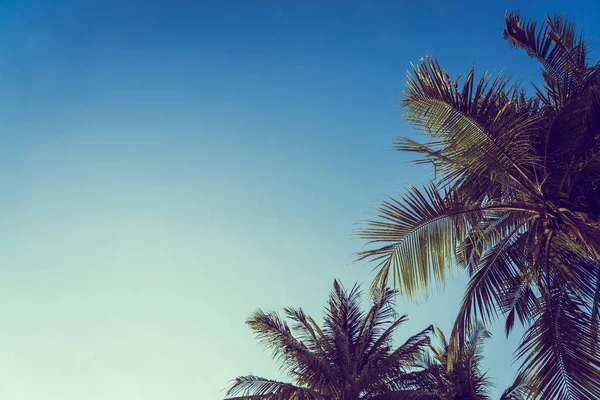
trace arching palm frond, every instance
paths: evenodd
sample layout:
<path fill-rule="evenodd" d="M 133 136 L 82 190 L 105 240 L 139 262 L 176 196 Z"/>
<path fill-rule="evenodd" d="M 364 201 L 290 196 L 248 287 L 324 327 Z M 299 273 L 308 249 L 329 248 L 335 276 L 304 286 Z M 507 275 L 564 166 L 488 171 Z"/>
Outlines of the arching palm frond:
<path fill-rule="evenodd" d="M 377 262 L 378 274 L 371 288 L 385 287 L 393 276 L 393 283 L 405 294 L 412 297 L 418 294 L 421 289 L 427 291 L 432 282 L 441 283 L 445 280 L 446 271 L 451 265 L 458 241 L 467 229 L 469 213 L 477 213 L 481 210 L 471 210 L 463 203 L 454 198 L 445 199 L 433 184 L 421 191 L 414 188 L 399 200 L 386 201 L 379 209 L 381 220 L 372 222 L 370 227 L 359 232 L 360 237 L 370 240 L 370 243 L 384 243 L 382 247 L 359 253 L 359 260 L 368 258 Z M 437 257 L 432 254 L 434 247 L 438 253 Z M 459 238 L 454 234 L 459 229 Z"/>
<path fill-rule="evenodd" d="M 279 363 L 283 371 L 298 377 L 298 382 L 303 385 L 309 381 L 314 388 L 327 387 L 336 377 L 336 371 L 326 358 L 322 357 L 318 352 L 312 351 L 301 341 L 297 338 L 284 320 L 275 312 L 266 313 L 259 309 L 247 322 L 257 337 L 266 347 L 271 349 L 274 357 Z M 302 333 L 302 329 L 295 328 Z"/>
<path fill-rule="evenodd" d="M 458 192 L 442 193 L 433 183 L 422 190 L 413 187 L 397 201 L 393 199 L 384 203 L 379 209 L 380 220 L 370 222 L 370 227 L 359 231 L 358 236 L 367 239 L 371 245 L 383 243 L 383 246 L 361 252 L 358 256 L 358 260 L 369 259 L 377 263 L 378 273 L 371 288 L 388 285 L 389 279 L 403 293 L 410 297 L 415 297 L 422 291 L 427 292 L 433 283 L 444 283 L 448 269 L 455 265 L 455 257 L 460 246 L 467 240 L 479 240 L 485 233 L 485 228 L 501 215 L 513 211 L 534 214 L 537 209 L 491 202 L 476 204 L 472 204 Z"/>

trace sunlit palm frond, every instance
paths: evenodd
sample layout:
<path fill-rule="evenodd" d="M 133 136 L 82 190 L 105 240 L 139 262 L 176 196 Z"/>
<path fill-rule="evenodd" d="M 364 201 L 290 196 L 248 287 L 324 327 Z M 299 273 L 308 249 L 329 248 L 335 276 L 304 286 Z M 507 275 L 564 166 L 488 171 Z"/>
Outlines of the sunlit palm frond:
<path fill-rule="evenodd" d="M 532 150 L 532 140 L 537 130 L 537 117 L 531 114 L 528 103 L 519 101 L 520 92 L 514 85 L 510 86 L 508 78 L 500 76 L 493 80 L 489 75 L 484 75 L 476 86 L 474 82 L 474 70 L 469 71 L 461 92 L 458 88 L 460 79 L 453 81 L 433 57 L 428 57 L 420 62 L 419 66 L 413 66 L 413 74 L 407 77 L 407 89 L 403 101 L 407 120 L 425 129 L 426 133 L 432 137 L 436 153 L 426 154 L 428 158 L 447 175 L 458 166 L 460 171 L 465 170 L 473 174 L 485 175 L 492 179 L 504 180 L 511 179 L 524 190 L 535 189 L 534 179 L 527 170 L 541 162 Z M 404 145 L 412 146 L 410 142 L 404 141 Z M 505 143 L 511 143 L 511 147 L 506 147 Z M 423 148 L 413 148 L 422 152 Z"/>
<path fill-rule="evenodd" d="M 462 228 L 466 231 L 466 214 L 480 212 L 480 210 L 469 210 L 465 205 L 452 198 L 445 199 L 435 186 L 431 185 L 422 191 L 413 188 L 399 200 L 391 200 L 385 203 L 379 208 L 380 220 L 370 222 L 371 227 L 358 232 L 360 237 L 368 239 L 372 243 L 385 243 L 382 247 L 361 252 L 358 256 L 359 260 L 368 258 L 377 262 L 378 274 L 373 284 L 373 288 L 387 285 L 389 280 L 393 278 L 394 286 L 398 286 L 403 294 L 413 297 L 422 289 L 427 291 L 433 281 L 440 283 L 444 282 L 447 270 L 452 267 L 453 256 L 459 238 L 455 237 L 455 230 Z M 436 249 L 435 255 L 431 249 Z"/>
<path fill-rule="evenodd" d="M 383 203 L 379 210 L 379 220 L 369 222 L 370 227 L 359 231 L 358 236 L 368 240 L 370 244 L 384 244 L 380 247 L 358 253 L 357 260 L 368 259 L 377 263 L 378 272 L 371 288 L 386 286 L 391 279 L 404 295 L 415 297 L 422 291 L 427 292 L 433 283 L 444 283 L 448 270 L 456 265 L 456 256 L 459 246 L 469 237 L 478 237 L 484 232 L 480 229 L 485 218 L 496 218 L 503 213 L 514 211 L 533 213 L 535 209 L 524 209 L 508 204 L 470 204 L 457 193 L 442 193 L 432 184 L 421 190 L 413 187 L 398 200 L 394 199 Z"/>
<path fill-rule="evenodd" d="M 247 321 L 247 323 L 258 339 L 264 346 L 271 349 L 274 357 L 279 358 L 283 361 L 287 358 L 289 353 L 293 351 L 308 351 L 308 349 L 304 344 L 294 337 L 291 330 L 286 322 L 275 312 L 265 312 L 261 310 L 257 310 Z"/>

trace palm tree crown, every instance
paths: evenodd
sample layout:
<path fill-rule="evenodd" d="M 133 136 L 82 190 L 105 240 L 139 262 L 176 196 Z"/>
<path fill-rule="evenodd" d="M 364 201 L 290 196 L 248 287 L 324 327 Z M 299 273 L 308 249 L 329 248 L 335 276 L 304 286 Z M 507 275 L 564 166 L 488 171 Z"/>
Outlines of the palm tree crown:
<path fill-rule="evenodd" d="M 493 78 L 487 73 L 477 80 L 472 68 L 462 82 L 451 79 L 432 56 L 420 61 L 409 77 L 403 102 L 407 119 L 421 129 L 428 139 L 424 144 L 408 138 L 398 138 L 397 149 L 422 155 L 418 162 L 434 165 L 436 178 L 422 189 L 412 188 L 400 198 L 384 202 L 379 209 L 379 217 L 359 234 L 374 246 L 358 255 L 377 263 L 378 273 L 372 287 L 385 287 L 391 277 L 403 294 L 412 297 L 436 284 L 443 283 L 449 270 L 459 264 L 469 272 L 470 280 L 450 341 L 450 358 L 456 357 L 457 344 L 463 341 L 477 318 L 489 323 L 499 312 L 504 316 L 507 336 L 517 319 L 528 328 L 516 355 L 523 360 L 521 369 L 533 379 L 534 397 L 553 399 L 583 399 L 600 398 L 600 358 L 597 351 L 600 296 L 600 64 L 588 63 L 586 42 L 576 31 L 573 24 L 559 15 L 547 18 L 542 26 L 524 20 L 516 13 L 508 13 L 504 37 L 512 47 L 524 50 L 541 63 L 543 84 L 528 91 L 520 88 L 503 75 Z"/>
<path fill-rule="evenodd" d="M 321 329 L 314 320 L 300 309 L 286 308 L 284 313 L 291 326 L 275 312 L 266 313 L 260 310 L 254 313 L 247 323 L 264 345 L 273 350 L 273 354 L 294 383 L 284 383 L 251 375 L 238 377 L 227 392 L 227 399 L 312 400 L 346 400 L 373 399 L 380 395 L 397 392 L 403 396 L 419 394 L 411 384 L 408 376 L 420 355 L 430 343 L 429 334 L 432 330 L 431 326 L 411 337 L 401 347 L 393 348 L 392 338 L 399 326 L 407 320 L 406 315 L 398 316 L 394 310 L 394 291 L 386 289 L 373 295 L 371 307 L 364 312 L 361 306 L 361 294 L 358 285 L 347 291 L 336 280 L 324 313 L 324 323 Z"/>
<path fill-rule="evenodd" d="M 460 347 L 459 354 L 451 359 L 448 354 L 449 346 L 447 338 L 439 328 L 435 331 L 441 345 L 431 348 L 431 353 L 424 353 L 421 362 L 425 370 L 423 374 L 428 378 L 425 385 L 429 391 L 439 394 L 448 399 L 465 400 L 489 400 L 489 380 L 481 370 L 482 348 L 483 343 L 490 335 L 483 325 L 478 324 L 473 326 L 472 330 L 464 345 Z"/>
<path fill-rule="evenodd" d="M 414 373 L 420 386 L 424 391 L 437 394 L 443 399 L 466 400 L 491 400 L 490 394 L 491 382 L 484 371 L 482 371 L 483 345 L 491 335 L 482 323 L 478 322 L 472 325 L 455 357 L 449 357 L 450 344 L 443 332 L 438 328 L 435 332 L 439 342 L 439 346 L 431 346 L 431 351 L 423 354 L 419 364 L 424 370 Z M 519 375 L 512 385 L 506 389 L 499 400 L 522 400 L 528 397 L 528 382 L 524 375 Z"/>

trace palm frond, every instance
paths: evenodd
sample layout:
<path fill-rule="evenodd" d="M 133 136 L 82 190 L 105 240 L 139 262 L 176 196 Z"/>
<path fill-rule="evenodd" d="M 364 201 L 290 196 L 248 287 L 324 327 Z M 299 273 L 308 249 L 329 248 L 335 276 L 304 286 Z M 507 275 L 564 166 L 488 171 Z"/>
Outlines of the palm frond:
<path fill-rule="evenodd" d="M 471 211 L 452 199 L 444 199 L 432 184 L 422 192 L 414 188 L 400 199 L 383 203 L 379 209 L 381 221 L 370 221 L 371 228 L 360 231 L 358 236 L 372 240 L 368 243 L 389 243 L 382 247 L 362 252 L 358 256 L 359 260 L 369 258 L 377 262 L 378 273 L 372 288 L 387 286 L 391 271 L 393 275 L 393 283 L 403 294 L 414 297 L 421 288 L 427 292 L 432 280 L 442 284 L 445 279 L 446 271 L 451 268 L 456 245 L 459 238 L 455 238 L 453 226 L 461 227 L 460 223 L 464 221 L 464 215 Z"/>
<path fill-rule="evenodd" d="M 584 66 L 587 52 L 587 47 L 582 37 L 577 35 L 573 22 L 557 14 L 552 18 L 547 15 L 544 23 L 537 29 L 537 21 L 524 21 L 518 12 L 508 12 L 505 18 L 506 26 L 503 32 L 504 38 L 513 46 L 524 50 L 532 57 L 536 58 L 545 68 L 549 72 L 561 77 L 578 70 Z"/>
<path fill-rule="evenodd" d="M 442 194 L 435 185 L 431 184 L 422 190 L 413 187 L 398 200 L 392 199 L 383 203 L 379 208 L 379 220 L 369 222 L 370 227 L 359 231 L 357 236 L 369 240 L 368 244 L 383 243 L 383 246 L 360 252 L 356 260 L 368 259 L 376 263 L 377 274 L 371 289 L 387 285 L 392 278 L 394 287 L 399 288 L 401 293 L 414 298 L 421 290 L 427 293 L 432 283 L 443 284 L 448 271 L 455 266 L 458 247 L 469 235 L 477 235 L 479 226 L 484 217 L 497 216 L 513 210 L 535 213 L 535 209 L 524 209 L 510 205 L 497 204 L 483 205 L 473 205 L 466 203 L 464 198 L 455 192 Z"/>
<path fill-rule="evenodd" d="M 398 327 L 407 320 L 407 315 L 398 316 L 394 308 L 395 291 L 388 289 L 383 291 L 375 290 L 372 296 L 373 304 L 366 316 L 360 336 L 361 340 L 360 345 L 356 347 L 356 355 L 355 359 L 360 361 L 358 365 L 359 371 L 370 360 L 375 352 L 387 347 L 392 339 L 392 334 L 395 333 Z"/>
<path fill-rule="evenodd" d="M 346 289 L 336 280 L 334 282 L 334 288 L 330 294 L 328 306 L 325 310 L 324 319 L 324 331 L 329 337 L 335 349 L 331 355 L 334 363 L 339 370 L 341 374 L 339 378 L 346 382 L 351 381 L 352 371 L 352 367 L 355 361 L 356 347 L 360 345 L 360 334 L 365 316 L 361 306 L 361 292 L 359 287 L 356 283 L 350 290 Z"/>
<path fill-rule="evenodd" d="M 424 368 L 423 373 L 413 374 L 416 383 L 422 388 L 448 398 L 483 400 L 489 399 L 490 380 L 481 369 L 482 349 L 484 341 L 491 335 L 482 323 L 476 322 L 471 327 L 468 333 L 458 347 L 458 351 L 454 355 L 450 354 L 450 343 L 455 338 L 451 337 L 449 341 L 441 330 L 437 328 L 438 346 L 431 346 L 429 354 L 422 354 L 419 364 Z"/>
<path fill-rule="evenodd" d="M 529 398 L 531 389 L 530 384 L 530 378 L 523 373 L 519 373 L 512 384 L 508 388 L 504 390 L 499 400 L 526 400 Z"/>
<path fill-rule="evenodd" d="M 372 306 L 367 314 L 365 318 L 363 327 L 360 336 L 364 342 L 361 351 L 365 351 L 373 345 L 392 325 L 396 324 L 399 319 L 395 307 L 395 303 L 396 291 L 390 289 L 380 290 L 378 287 L 372 294 Z M 403 319 L 404 317 L 399 318 Z"/>
<path fill-rule="evenodd" d="M 395 380 L 397 381 L 393 384 L 402 386 L 405 382 L 401 379 L 410 369 L 416 366 L 419 359 L 430 344 L 430 335 L 433 330 L 433 326 L 430 326 L 406 340 L 406 342 L 395 350 L 390 351 L 389 347 L 374 347 L 376 351 L 372 352 L 366 363 L 362 368 L 360 372 L 360 381 L 365 382 L 382 380 L 386 383 Z"/>
<path fill-rule="evenodd" d="M 290 353 L 294 351 L 308 351 L 308 348 L 300 341 L 294 337 L 287 323 L 275 312 L 265 312 L 259 309 L 247 320 L 247 323 L 258 339 L 266 348 L 270 348 L 273 352 L 273 357 L 286 359 Z"/>
<path fill-rule="evenodd" d="M 531 136 L 535 133 L 537 118 L 531 114 L 529 103 L 519 101 L 521 94 L 514 85 L 510 87 L 508 78 L 500 76 L 493 80 L 489 75 L 484 75 L 476 86 L 474 82 L 474 70 L 469 71 L 462 90 L 458 90 L 459 80 L 453 81 L 445 70 L 441 68 L 435 59 L 429 57 L 413 68 L 413 74 L 407 77 L 407 90 L 404 96 L 403 105 L 406 110 L 406 119 L 425 129 L 426 133 L 436 140 L 433 144 L 438 152 L 427 155 L 429 160 L 433 159 L 446 175 L 455 169 L 458 163 L 460 171 L 466 170 L 473 174 L 484 175 L 493 178 L 497 175 L 513 180 L 516 185 L 522 182 L 522 190 L 536 189 L 534 178 L 529 174 L 528 169 L 539 165 L 541 160 L 537 158 L 532 150 Z"/>
<path fill-rule="evenodd" d="M 420 332 L 410 337 L 390 355 L 390 358 L 401 360 L 409 365 L 413 364 L 423 352 L 431 343 L 431 335 L 434 331 L 434 326 L 432 324 Z"/>
<path fill-rule="evenodd" d="M 598 339 L 591 336 L 589 321 L 582 309 L 585 305 L 566 290 L 559 288 L 553 288 L 551 292 L 546 295 L 538 316 L 532 325 L 527 331 L 517 353 L 518 357 L 524 359 L 522 367 L 525 373 L 535 378 L 533 398 L 549 398 L 559 400 L 564 400 L 578 398 L 600 398 L 600 359 L 596 356 L 590 350 Z"/>
<path fill-rule="evenodd" d="M 265 313 L 261 310 L 257 310 L 247 322 L 259 340 L 265 347 L 272 349 L 273 357 L 278 361 L 282 370 L 301 378 L 299 382 L 311 381 L 314 387 L 320 387 L 328 384 L 335 378 L 330 364 L 317 353 L 313 352 L 302 342 L 293 335 L 289 326 L 276 312 Z"/>
<path fill-rule="evenodd" d="M 227 392 L 225 400 L 328 400 L 328 398 L 311 389 L 297 386 L 287 383 L 267 379 L 252 375 L 237 377 L 234 382 Z"/>
<path fill-rule="evenodd" d="M 284 312 L 287 317 L 296 323 L 292 327 L 297 338 L 311 351 L 324 351 L 322 341 L 324 335 L 320 328 L 310 316 L 306 315 L 302 309 L 289 307 L 284 309 Z"/>
<path fill-rule="evenodd" d="M 404 390 L 395 392 L 378 395 L 374 397 L 370 397 L 369 400 L 451 400 L 445 398 L 440 395 L 421 390 Z"/>
<path fill-rule="evenodd" d="M 471 272 L 471 278 L 467 286 L 452 332 L 452 340 L 451 353 L 456 352 L 458 343 L 464 343 L 466 333 L 472 330 L 472 321 L 479 320 L 488 323 L 495 319 L 499 308 L 508 313 L 515 310 L 521 319 L 527 315 L 529 303 L 525 297 L 517 297 L 518 291 L 522 287 L 514 284 L 516 282 L 523 283 L 522 272 L 524 268 L 522 258 L 525 251 L 526 236 L 525 223 L 521 218 L 516 220 L 521 222 L 516 224 L 508 234 L 504 235 L 494 244 L 488 247 Z M 513 299 L 512 303 L 508 304 L 508 298 Z"/>
<path fill-rule="evenodd" d="M 544 24 L 538 29 L 536 21 L 524 21 L 517 12 L 511 12 L 506 15 L 506 27 L 503 33 L 504 38 L 508 41 L 511 46 L 525 50 L 530 56 L 538 60 L 543 66 L 545 70 L 544 77 L 548 99 L 557 108 L 565 103 L 570 93 L 582 85 L 586 68 L 587 45 L 581 36 L 577 34 L 573 23 L 558 14 L 551 18 L 547 16 Z"/>

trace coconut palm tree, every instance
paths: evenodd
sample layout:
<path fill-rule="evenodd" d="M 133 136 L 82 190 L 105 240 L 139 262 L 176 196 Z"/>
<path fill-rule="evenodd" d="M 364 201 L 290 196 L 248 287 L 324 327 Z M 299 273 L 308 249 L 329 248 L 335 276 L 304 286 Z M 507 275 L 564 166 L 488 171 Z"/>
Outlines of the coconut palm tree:
<path fill-rule="evenodd" d="M 542 84 L 524 90 L 502 75 L 492 78 L 487 72 L 478 80 L 472 68 L 460 83 L 460 76 L 454 81 L 432 56 L 422 60 L 409 75 L 403 102 L 407 120 L 415 125 L 428 140 L 421 142 L 405 137 L 398 138 L 397 149 L 421 155 L 417 162 L 433 166 L 434 179 L 421 189 L 412 187 L 404 194 L 381 204 L 378 218 L 358 234 L 372 243 L 358 258 L 375 261 L 378 271 L 372 287 L 385 287 L 390 279 L 405 296 L 414 297 L 443 282 L 451 269 L 461 266 L 468 272 L 470 279 L 451 338 L 451 358 L 477 318 L 487 323 L 502 313 L 507 336 L 517 320 L 528 328 L 515 355 L 522 360 L 521 371 L 532 377 L 535 397 L 554 399 L 600 399 L 600 358 L 598 354 L 600 287 L 600 63 L 589 64 L 586 42 L 571 22 L 558 15 L 546 18 L 543 25 L 523 20 L 518 13 L 508 13 L 504 36 L 511 46 L 524 50 L 542 65 Z"/>
<path fill-rule="evenodd" d="M 491 381 L 482 370 L 481 364 L 482 360 L 483 344 L 491 335 L 484 325 L 478 322 L 474 324 L 458 351 L 456 357 L 449 357 L 449 341 L 440 329 L 436 329 L 436 335 L 439 341 L 439 346 L 431 346 L 431 351 L 423 354 L 419 364 L 424 370 L 415 373 L 421 389 L 430 393 L 435 393 L 444 399 L 463 400 L 490 400 Z M 504 391 L 499 400 L 524 400 L 528 394 L 528 388 L 527 381 L 523 375 L 519 375 L 513 384 Z"/>
<path fill-rule="evenodd" d="M 459 350 L 458 356 L 450 359 L 448 354 L 449 344 L 447 338 L 439 328 L 435 331 L 441 345 L 436 347 L 432 346 L 430 354 L 425 352 L 421 361 L 425 370 L 422 374 L 428 378 L 423 386 L 432 392 L 440 394 L 446 399 L 465 400 L 489 400 L 489 378 L 481 371 L 482 349 L 482 344 L 490 335 L 483 325 L 479 324 L 473 326 L 469 336 L 464 344 Z"/>
<path fill-rule="evenodd" d="M 398 316 L 394 310 L 394 292 L 387 289 L 373 294 L 371 307 L 364 312 L 361 306 L 361 292 L 356 284 L 350 291 L 344 288 L 336 280 L 324 313 L 324 323 L 321 329 L 314 320 L 300 309 L 286 308 L 283 312 L 291 324 L 274 312 L 266 313 L 260 310 L 254 313 L 247 323 L 261 342 L 273 351 L 273 355 L 290 377 L 293 383 L 286 383 L 263 378 L 253 375 L 238 377 L 227 392 L 227 399 L 310 400 L 348 400 L 373 399 L 377 396 L 395 392 L 404 399 L 422 397 L 423 393 L 417 390 L 407 377 L 421 353 L 430 343 L 429 335 L 433 329 L 432 325 L 411 337 L 397 349 L 392 346 L 392 339 L 397 330 L 407 319 L 406 315 Z M 436 399 L 435 395 L 426 399 Z"/>

